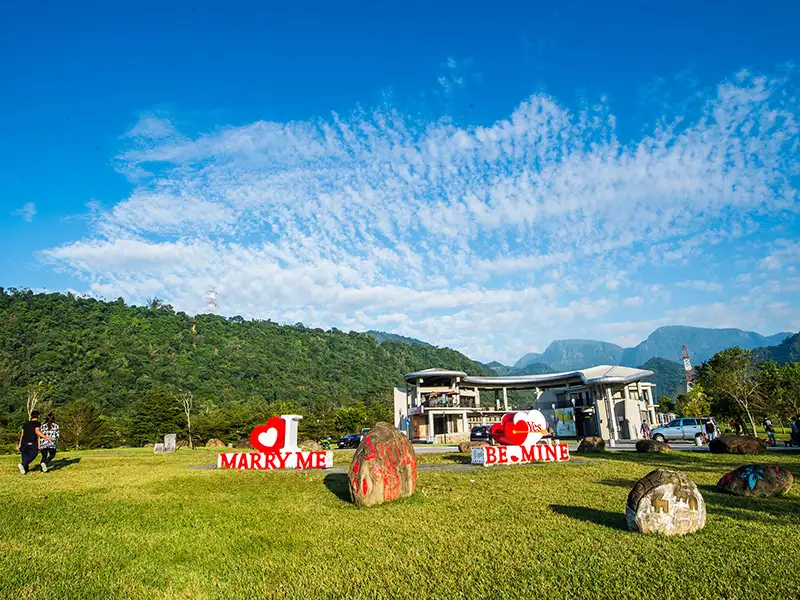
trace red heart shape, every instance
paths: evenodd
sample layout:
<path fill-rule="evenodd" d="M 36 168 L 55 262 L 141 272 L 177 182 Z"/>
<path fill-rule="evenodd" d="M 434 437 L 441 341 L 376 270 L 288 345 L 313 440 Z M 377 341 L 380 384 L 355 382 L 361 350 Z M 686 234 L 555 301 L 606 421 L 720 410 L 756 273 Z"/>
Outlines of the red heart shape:
<path fill-rule="evenodd" d="M 254 449 L 266 453 L 278 452 L 283 448 L 285 439 L 285 429 L 286 425 L 284 420 L 279 417 L 273 417 L 267 420 L 266 424 L 260 425 L 254 428 L 250 435 L 250 442 Z M 270 445 L 262 444 L 259 438 L 261 434 L 269 432 L 272 428 L 276 430 L 276 437 L 275 442 Z"/>
<path fill-rule="evenodd" d="M 518 446 L 524 443 L 530 431 L 529 423 L 525 420 L 521 420 L 514 423 L 513 419 L 504 425 L 504 431 L 506 439 L 508 439 L 510 443 L 509 445 L 513 445 Z"/>

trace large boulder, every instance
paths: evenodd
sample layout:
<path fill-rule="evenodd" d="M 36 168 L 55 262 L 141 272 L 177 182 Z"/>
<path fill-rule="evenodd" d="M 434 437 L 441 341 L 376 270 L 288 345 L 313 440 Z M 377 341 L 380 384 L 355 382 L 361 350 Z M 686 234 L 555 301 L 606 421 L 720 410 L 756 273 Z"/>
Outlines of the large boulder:
<path fill-rule="evenodd" d="M 577 453 L 605 452 L 606 446 L 604 441 L 601 437 L 595 436 L 590 436 L 582 439 L 577 449 Z"/>
<path fill-rule="evenodd" d="M 739 467 L 723 476 L 717 484 L 718 488 L 724 492 L 740 496 L 749 496 L 768 497 L 780 495 L 789 491 L 793 482 L 793 475 L 787 470 L 777 466 L 769 465 L 747 464 Z"/>
<path fill-rule="evenodd" d="M 221 440 L 214 438 L 212 438 L 207 441 L 205 445 L 207 447 L 225 447 L 225 445 Z"/>
<path fill-rule="evenodd" d="M 351 496 L 354 503 L 359 507 L 368 507 L 412 495 L 415 491 L 417 475 L 416 456 L 413 447 L 407 437 L 390 423 L 380 421 L 373 426 L 362 440 L 354 455 L 348 474 Z"/>
<path fill-rule="evenodd" d="M 709 442 L 709 448 L 712 453 L 719 454 L 760 454 L 766 452 L 766 444 L 763 439 L 749 436 L 722 435 Z"/>
<path fill-rule="evenodd" d="M 319 452 L 324 450 L 322 446 L 317 442 L 311 439 L 306 439 L 299 443 L 298 446 L 301 451 L 310 452 Z"/>
<path fill-rule="evenodd" d="M 654 470 L 636 483 L 628 496 L 626 507 L 627 528 L 645 533 L 656 533 L 669 536 L 674 535 L 682 535 L 704 528 L 706 521 L 706 509 L 704 500 L 697 487 L 689 478 L 682 473 L 668 470 Z"/>
<path fill-rule="evenodd" d="M 252 450 L 253 447 L 249 438 L 242 438 L 238 440 L 235 445 L 235 448 L 240 449 L 245 449 Z"/>
<path fill-rule="evenodd" d="M 670 452 L 671 448 L 669 444 L 655 440 L 647 439 L 637 440 L 636 447 L 636 451 L 642 453 L 663 453 Z"/>
<path fill-rule="evenodd" d="M 458 447 L 460 453 L 467 453 L 471 452 L 471 449 L 475 447 L 482 447 L 490 445 L 486 442 L 461 442 Z"/>

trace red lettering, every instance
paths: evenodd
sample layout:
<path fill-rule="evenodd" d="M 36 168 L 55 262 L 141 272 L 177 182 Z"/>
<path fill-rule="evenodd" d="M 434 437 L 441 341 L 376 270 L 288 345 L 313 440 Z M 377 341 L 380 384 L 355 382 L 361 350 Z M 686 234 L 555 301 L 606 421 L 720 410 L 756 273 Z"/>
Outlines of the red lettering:
<path fill-rule="evenodd" d="M 544 449 L 542 460 L 547 461 L 553 461 L 557 460 L 556 447 L 550 444 L 543 446 L 543 451 Z"/>
<path fill-rule="evenodd" d="M 485 464 L 494 464 L 497 460 L 497 448 L 492 446 L 484 446 L 485 454 Z"/>
<path fill-rule="evenodd" d="M 502 464 L 506 464 L 508 462 L 507 453 L 507 447 L 503 446 L 499 448 L 499 452 L 498 463 Z"/>
<path fill-rule="evenodd" d="M 264 458 L 265 464 L 264 468 L 268 470 L 273 470 L 279 468 L 284 468 L 276 466 L 276 459 L 280 460 L 280 454 L 274 453 L 268 453 L 264 454 Z"/>
<path fill-rule="evenodd" d="M 367 455 L 363 460 L 370 461 L 376 458 L 377 454 L 374 446 L 371 439 L 371 436 L 368 435 L 364 441 L 365 446 L 365 450 L 367 450 Z"/>
<path fill-rule="evenodd" d="M 357 475 L 359 471 L 360 465 L 360 461 L 359 461 L 355 463 L 353 467 L 353 473 Z"/>
<path fill-rule="evenodd" d="M 316 458 L 316 468 L 326 468 L 327 464 L 327 453 L 324 451 L 320 451 L 313 453 Z"/>
<path fill-rule="evenodd" d="M 220 453 L 218 464 L 219 468 L 235 468 L 235 463 L 237 455 L 236 453 L 230 454 Z"/>
<path fill-rule="evenodd" d="M 248 454 L 246 453 L 242 453 L 238 455 L 238 461 L 237 468 L 240 469 L 247 469 L 248 467 Z"/>
<path fill-rule="evenodd" d="M 307 469 L 312 468 L 312 463 L 313 453 L 295 452 L 297 459 L 296 469 Z"/>
<path fill-rule="evenodd" d="M 535 449 L 537 446 L 534 445 L 530 446 L 521 446 L 521 462 L 532 462 L 537 461 L 536 453 Z"/>
<path fill-rule="evenodd" d="M 367 494 L 368 486 L 367 480 L 366 477 L 362 480 L 362 492 L 365 496 Z"/>
<path fill-rule="evenodd" d="M 251 453 L 251 469 L 263 469 L 264 467 L 263 465 L 264 455 L 259 453 Z"/>
<path fill-rule="evenodd" d="M 276 468 L 281 469 L 285 469 L 287 466 L 287 462 L 288 458 L 293 454 L 290 453 L 275 453 L 278 460 L 278 464 Z"/>
<path fill-rule="evenodd" d="M 559 444 L 559 456 L 558 460 L 563 461 L 568 461 L 569 459 L 569 452 L 568 445 L 566 444 Z"/>

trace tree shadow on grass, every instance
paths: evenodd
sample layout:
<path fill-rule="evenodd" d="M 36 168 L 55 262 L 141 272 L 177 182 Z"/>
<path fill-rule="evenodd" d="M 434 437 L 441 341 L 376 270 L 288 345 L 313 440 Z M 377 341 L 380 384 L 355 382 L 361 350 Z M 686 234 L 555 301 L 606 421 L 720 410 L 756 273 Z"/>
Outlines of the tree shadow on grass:
<path fill-rule="evenodd" d="M 560 505 L 550 505 L 550 509 L 557 513 L 579 520 L 605 526 L 617 530 L 627 530 L 627 523 L 624 515 L 618 512 L 605 511 L 587 507 Z"/>
<path fill-rule="evenodd" d="M 599 481 L 598 484 L 614 487 L 619 487 L 629 489 L 633 487 L 636 483 L 636 480 L 632 480 L 623 478 L 615 478 L 611 479 L 604 479 Z"/>
<path fill-rule="evenodd" d="M 471 455 L 467 454 L 448 454 L 442 456 L 443 460 L 454 462 L 460 464 L 471 464 Z"/>
<path fill-rule="evenodd" d="M 67 459 L 65 458 L 54 460 L 48 465 L 48 471 L 58 470 L 80 462 L 81 458 L 80 457 L 76 457 Z"/>
<path fill-rule="evenodd" d="M 323 480 L 323 483 L 327 489 L 341 500 L 348 503 L 352 503 L 350 492 L 348 477 L 346 473 L 332 473 L 325 476 Z"/>

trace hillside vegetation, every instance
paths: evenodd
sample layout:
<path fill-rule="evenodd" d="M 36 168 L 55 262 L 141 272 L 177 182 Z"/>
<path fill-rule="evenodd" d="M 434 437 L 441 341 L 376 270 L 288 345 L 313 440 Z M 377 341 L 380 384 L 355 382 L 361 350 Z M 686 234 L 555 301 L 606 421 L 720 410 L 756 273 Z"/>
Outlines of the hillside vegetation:
<path fill-rule="evenodd" d="M 0 434 L 7 443 L 24 418 L 29 386 L 35 385 L 43 408 L 55 407 L 62 416 L 75 403 L 83 418 L 102 423 L 96 440 L 138 444 L 155 440 L 157 436 L 187 427 L 177 396 L 190 392 L 195 409 L 194 430 L 201 437 L 218 437 L 230 442 L 248 434 L 253 425 L 270 415 L 295 410 L 305 416 L 300 428 L 307 434 L 352 431 L 377 418 L 391 419 L 391 387 L 403 384 L 403 373 L 435 366 L 486 375 L 483 369 L 458 351 L 426 345 L 389 341 L 379 343 L 373 335 L 281 325 L 270 321 L 247 321 L 240 317 L 225 318 L 213 315 L 189 316 L 155 300 L 148 307 L 128 306 L 120 299 L 112 303 L 60 294 L 38 294 L 28 291 L 0 290 Z"/>

